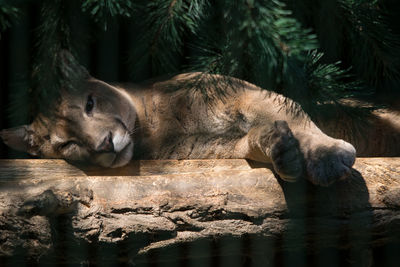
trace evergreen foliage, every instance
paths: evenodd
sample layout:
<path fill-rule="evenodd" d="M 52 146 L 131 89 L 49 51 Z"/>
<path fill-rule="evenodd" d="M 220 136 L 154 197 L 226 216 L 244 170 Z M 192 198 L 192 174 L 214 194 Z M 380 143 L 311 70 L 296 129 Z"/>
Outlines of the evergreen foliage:
<path fill-rule="evenodd" d="M 43 112 L 47 110 L 47 105 L 51 103 L 51 99 L 56 99 L 58 96 L 63 82 L 63 78 L 60 73 L 58 55 L 63 49 L 71 49 L 70 33 L 70 29 L 66 20 L 65 1 L 61 0 L 45 0 L 41 6 L 40 15 L 40 25 L 37 30 L 36 53 L 32 74 L 35 91 L 34 89 L 32 93 L 33 102 L 41 104 L 33 106 L 34 112 Z"/>
<path fill-rule="evenodd" d="M 70 37 L 79 29 L 71 29 L 71 21 L 74 15 L 85 16 L 95 23 L 101 25 L 101 30 L 108 31 L 110 23 L 124 23 L 132 29 L 131 41 L 123 52 L 130 55 L 124 66 L 131 71 L 131 81 L 135 82 L 160 75 L 188 71 L 197 71 L 227 75 L 246 80 L 269 90 L 273 90 L 293 98 L 310 111 L 314 105 L 325 102 L 337 102 L 342 98 L 379 92 L 389 87 L 393 90 L 399 90 L 400 35 L 390 28 L 389 18 L 394 18 L 386 4 L 376 0 L 330 0 L 322 1 L 300 0 L 156 0 L 152 1 L 142 0 L 50 0 L 40 1 L 18 0 L 18 6 L 34 4 L 40 6 L 40 25 L 34 32 L 37 42 L 35 49 L 34 65 L 32 69 L 33 95 L 39 100 L 56 98 L 63 80 L 58 67 L 59 61 L 57 56 L 62 49 L 70 50 L 76 55 L 79 39 Z M 20 13 L 18 7 L 7 2 L 0 2 L 0 32 L 4 32 Z M 65 11 L 72 6 L 76 13 Z M 220 92 L 222 97 L 224 90 L 222 86 Z M 209 92 L 198 87 L 205 94 Z M 91 31 L 92 38 L 97 34 Z M 210 98 L 220 97 L 205 95 Z"/>
<path fill-rule="evenodd" d="M 133 1 L 129 0 L 87 0 L 82 2 L 82 11 L 89 12 L 96 22 L 102 23 L 104 30 L 107 30 L 107 24 L 109 20 L 116 16 L 131 17 L 133 10 L 134 5 Z"/>
<path fill-rule="evenodd" d="M 394 88 L 399 92 L 400 46 L 400 31 L 394 32 L 395 28 L 398 24 L 394 15 L 400 11 L 400 5 L 390 0 L 379 1 L 375 0 L 328 0 L 316 2 L 311 0 L 288 0 L 289 7 L 294 11 L 294 15 L 302 24 L 315 30 L 320 44 L 321 51 L 325 53 L 328 62 L 342 61 L 342 66 L 351 67 L 353 72 L 369 89 L 380 91 Z"/>
<path fill-rule="evenodd" d="M 11 26 L 11 24 L 12 20 L 17 18 L 19 16 L 20 12 L 18 8 L 9 4 L 1 4 L 0 7 L 0 39 L 1 37 L 1 33 Z"/>
<path fill-rule="evenodd" d="M 132 75 L 135 80 L 140 79 L 140 75 L 143 70 L 150 69 L 151 76 L 181 71 L 181 62 L 180 58 L 183 56 L 185 47 L 185 39 L 189 35 L 195 36 L 200 24 L 205 17 L 210 7 L 207 0 L 195 0 L 191 1 L 173 0 L 162 0 L 160 1 L 143 1 L 138 4 L 136 12 L 134 16 L 136 18 L 135 22 L 137 28 L 141 29 L 135 43 L 135 48 L 131 51 L 131 61 Z"/>
<path fill-rule="evenodd" d="M 394 35 L 383 16 L 387 11 L 381 9 L 378 5 L 378 0 L 368 1 L 341 0 L 340 3 L 348 21 L 347 22 L 348 35 L 351 39 L 350 42 L 355 44 L 358 43 L 361 45 L 351 47 L 352 65 L 356 67 L 362 78 L 368 83 L 373 86 L 378 86 L 381 81 L 386 78 L 393 79 L 399 79 L 400 55 L 400 41 L 399 36 Z"/>
<path fill-rule="evenodd" d="M 305 52 L 317 48 L 316 37 L 309 30 L 303 29 L 297 21 L 289 16 L 290 12 L 284 9 L 284 5 L 277 1 L 244 1 L 222 1 L 217 8 L 217 13 L 211 17 L 211 22 L 206 25 L 201 33 L 202 39 L 196 40 L 193 46 L 198 48 L 203 53 L 196 53 L 192 58 L 194 63 L 191 68 L 214 73 L 224 74 L 247 80 L 266 88 L 276 88 L 283 80 L 283 76 L 287 66 L 288 58 L 304 58 Z"/>

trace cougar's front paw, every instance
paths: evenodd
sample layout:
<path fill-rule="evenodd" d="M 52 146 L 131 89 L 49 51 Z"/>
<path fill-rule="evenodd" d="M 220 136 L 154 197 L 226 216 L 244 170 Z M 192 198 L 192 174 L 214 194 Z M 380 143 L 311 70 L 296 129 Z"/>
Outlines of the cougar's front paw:
<path fill-rule="evenodd" d="M 302 175 L 303 171 L 303 161 L 302 156 L 300 152 L 299 143 L 294 137 L 286 121 L 275 121 L 272 131 L 271 140 L 271 157 L 273 166 L 275 170 L 283 180 L 293 182 Z"/>
<path fill-rule="evenodd" d="M 309 180 L 316 185 L 327 186 L 336 181 L 347 177 L 350 173 L 356 157 L 356 152 L 354 147 L 350 144 L 342 140 L 331 139 L 334 141 L 327 140 L 327 142 L 318 144 L 311 142 L 310 146 L 304 149 L 303 155 L 304 154 L 306 169 L 306 174 Z"/>

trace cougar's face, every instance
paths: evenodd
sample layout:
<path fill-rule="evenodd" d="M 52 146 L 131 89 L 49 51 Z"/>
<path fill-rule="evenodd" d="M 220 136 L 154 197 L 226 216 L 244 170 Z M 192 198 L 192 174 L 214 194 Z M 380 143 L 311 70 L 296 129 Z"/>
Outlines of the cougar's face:
<path fill-rule="evenodd" d="M 50 111 L 53 115 L 46 117 L 42 115 L 37 117 L 31 125 L 5 130 L 1 134 L 4 141 L 13 147 L 10 143 L 15 142 L 15 134 L 20 135 L 25 143 L 25 150 L 32 154 L 45 158 L 62 158 L 72 161 L 82 161 L 106 167 L 117 167 L 122 166 L 129 162 L 132 157 L 134 144 L 131 135 L 135 125 L 136 114 L 132 103 L 128 95 L 123 91 L 96 79 L 92 78 L 83 82 L 80 89 L 72 93 L 63 93 L 59 105 Z"/>

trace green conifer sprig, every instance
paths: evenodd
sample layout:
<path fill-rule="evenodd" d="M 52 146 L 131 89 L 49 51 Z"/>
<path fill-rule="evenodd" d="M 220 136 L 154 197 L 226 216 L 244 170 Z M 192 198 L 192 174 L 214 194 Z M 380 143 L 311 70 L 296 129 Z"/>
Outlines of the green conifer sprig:
<path fill-rule="evenodd" d="M 107 30 L 107 26 L 109 22 L 109 19 L 116 16 L 120 16 L 130 18 L 134 12 L 135 6 L 134 1 L 130 0 L 86 0 L 82 2 L 82 10 L 89 13 L 93 17 L 95 21 L 102 24 L 104 30 Z"/>
<path fill-rule="evenodd" d="M 323 53 L 318 52 L 315 50 L 309 53 L 304 65 L 304 69 L 306 76 L 307 86 L 310 93 L 309 98 L 315 101 L 320 102 L 344 98 L 352 97 L 361 90 L 361 85 L 359 81 L 354 81 L 354 75 L 350 74 L 349 69 L 345 70 L 340 67 L 341 62 L 332 63 L 332 64 L 321 63 L 321 58 L 323 57 Z"/>
<path fill-rule="evenodd" d="M 299 103 L 304 110 L 311 114 L 316 110 L 316 106 L 323 104 L 340 105 L 340 101 L 344 98 L 359 96 L 363 93 L 365 94 L 370 93 L 362 85 L 351 73 L 349 69 L 341 69 L 340 62 L 332 63 L 323 63 L 323 58 L 324 54 L 316 50 L 308 52 L 303 60 L 292 58 L 289 59 L 284 75 L 283 89 L 280 93 Z M 293 106 L 293 112 L 299 106 Z"/>
<path fill-rule="evenodd" d="M 39 108 L 39 110 L 34 110 L 34 113 L 47 111 L 50 103 L 51 103 L 58 98 L 62 85 L 63 80 L 59 70 L 58 54 L 64 49 L 71 50 L 70 29 L 67 23 L 64 0 L 46 0 L 41 6 L 41 15 L 40 19 L 41 23 L 36 31 L 37 37 L 35 63 L 33 67 L 33 74 L 34 89 L 31 93 L 35 104 L 33 108 Z"/>
<path fill-rule="evenodd" d="M 390 26 L 385 20 L 383 15 L 386 11 L 379 4 L 377 0 L 340 0 L 339 2 L 343 9 L 347 20 L 345 29 L 347 30 L 351 44 L 357 44 L 351 46 L 352 58 L 352 64 L 360 75 L 362 79 L 372 86 L 380 88 L 384 80 L 400 80 L 400 74 L 399 70 L 400 64 L 400 37 L 393 33 Z"/>
<path fill-rule="evenodd" d="M 292 57 L 303 58 L 306 52 L 318 46 L 315 35 L 309 30 L 302 28 L 299 22 L 290 16 L 290 11 L 286 10 L 284 4 L 279 1 L 223 1 L 218 8 L 223 14 L 214 13 L 215 18 L 210 18 L 210 22 L 203 30 L 200 40 L 196 40 L 192 45 L 196 51 L 192 57 L 192 69 L 232 76 L 252 82 L 264 88 L 275 90 L 281 83 L 287 64 L 288 59 Z M 215 26 L 215 20 L 220 25 Z"/>
<path fill-rule="evenodd" d="M 378 1 L 376 0 L 326 0 L 322 1 L 302 0 L 285 0 L 293 11 L 296 18 L 309 27 L 313 28 L 318 36 L 321 51 L 325 52 L 324 62 L 331 63 L 341 60 L 344 66 L 352 66 L 352 72 L 367 85 L 374 88 L 377 92 L 390 86 L 395 89 L 400 79 L 399 71 L 400 67 L 400 34 L 393 31 L 396 25 L 389 21 L 398 9 L 387 10 L 395 4 L 387 0 Z"/>
<path fill-rule="evenodd" d="M 2 3 L 1 5 L 0 3 L 0 39 L 1 37 L 1 32 L 3 32 L 8 28 L 11 26 L 13 20 L 17 18 L 20 14 L 20 11 L 18 7 L 7 4 Z"/>
<path fill-rule="evenodd" d="M 141 34 L 137 39 L 133 50 L 131 56 L 133 78 L 144 69 L 148 69 L 152 76 L 168 73 L 175 72 L 179 70 L 181 63 L 179 59 L 182 55 L 182 51 L 184 48 L 184 39 L 188 36 L 196 33 L 200 22 L 206 14 L 206 9 L 209 7 L 208 0 L 160 0 L 158 1 L 142 1 L 139 7 L 135 17 L 136 22 Z"/>
<path fill-rule="evenodd" d="M 324 54 L 316 49 L 307 53 L 307 57 L 302 61 L 292 59 L 288 61 L 288 67 L 285 76 L 284 89 L 283 94 L 301 105 L 299 106 L 290 101 L 285 102 L 290 112 L 295 113 L 300 111 L 300 107 L 303 110 L 314 119 L 319 120 L 325 119 L 333 121 L 338 114 L 344 114 L 354 119 L 354 122 L 363 118 L 370 116 L 370 112 L 381 106 L 363 106 L 351 105 L 346 101 L 350 98 L 355 99 L 359 97 L 370 96 L 374 91 L 356 78 L 350 69 L 345 69 L 341 68 L 341 62 L 331 63 L 324 63 Z"/>

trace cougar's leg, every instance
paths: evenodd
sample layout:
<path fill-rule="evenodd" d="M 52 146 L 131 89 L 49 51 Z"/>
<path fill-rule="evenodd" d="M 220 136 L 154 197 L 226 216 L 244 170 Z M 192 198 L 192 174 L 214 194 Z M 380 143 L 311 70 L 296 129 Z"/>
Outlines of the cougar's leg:
<path fill-rule="evenodd" d="M 299 143 L 293 135 L 286 121 L 275 121 L 271 127 L 265 126 L 255 127 L 251 128 L 247 135 L 240 140 L 237 144 L 235 150 L 239 157 L 243 157 L 257 161 L 264 162 L 271 162 L 276 172 L 283 180 L 290 181 L 294 181 L 303 174 L 303 159 L 299 147 Z"/>

